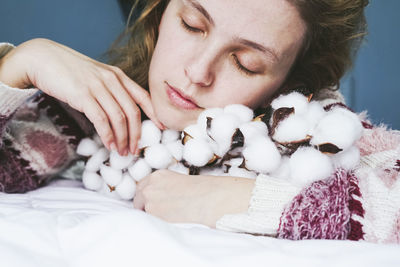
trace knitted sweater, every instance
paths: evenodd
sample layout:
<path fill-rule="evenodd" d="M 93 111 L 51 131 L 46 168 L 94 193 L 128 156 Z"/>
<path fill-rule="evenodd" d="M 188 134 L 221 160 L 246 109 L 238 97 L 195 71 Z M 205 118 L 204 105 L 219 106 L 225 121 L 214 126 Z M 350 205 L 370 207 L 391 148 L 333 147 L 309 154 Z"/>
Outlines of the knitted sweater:
<path fill-rule="evenodd" d="M 363 240 L 375 242 L 400 242 L 400 133 L 381 126 L 375 128 L 363 117 L 364 135 L 358 143 L 361 154 L 361 162 L 356 169 L 349 171 L 339 169 L 329 178 L 315 182 L 305 188 L 299 188 L 287 182 L 263 175 L 257 177 L 247 212 L 240 214 L 227 214 L 217 221 L 216 227 L 223 230 L 272 236 L 291 239 L 340 239 Z M 70 165 L 77 157 L 75 151 L 77 145 L 82 138 L 94 134 L 94 128 L 84 115 L 74 110 L 67 105 L 35 89 L 24 89 L 12 88 L 0 82 L 0 191 L 11 193 L 29 191 L 46 184 L 49 179 Z M 342 96 L 336 91 L 322 90 L 316 98 L 326 109 L 336 105 L 344 105 Z M 12 44 L 0 43 L 0 58 L 13 48 Z"/>
<path fill-rule="evenodd" d="M 71 108 L 65 103 L 58 101 L 54 98 L 42 93 L 37 89 L 22 89 L 12 88 L 0 82 L 0 191 L 11 193 L 25 192 L 46 184 L 49 179 L 71 164 L 77 157 L 75 151 L 77 145 L 82 138 L 94 133 L 94 129 L 84 115 Z M 0 59 L 14 47 L 10 43 L 0 43 Z"/>

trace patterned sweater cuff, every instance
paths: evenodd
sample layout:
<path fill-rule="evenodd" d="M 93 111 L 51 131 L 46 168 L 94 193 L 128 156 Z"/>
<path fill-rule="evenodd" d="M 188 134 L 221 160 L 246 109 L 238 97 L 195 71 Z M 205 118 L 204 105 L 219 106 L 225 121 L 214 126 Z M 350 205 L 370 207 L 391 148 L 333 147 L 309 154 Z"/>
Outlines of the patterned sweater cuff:
<path fill-rule="evenodd" d="M 280 219 L 286 205 L 300 192 L 301 188 L 296 187 L 285 181 L 261 174 L 256 179 L 255 186 L 253 190 L 251 199 L 248 211 L 246 213 L 225 215 L 217 221 L 216 228 L 227 231 L 238 232 L 242 232 L 254 234 L 259 234 L 272 236 L 276 235 L 279 227 Z"/>
<path fill-rule="evenodd" d="M 13 44 L 5 42 L 0 42 L 0 58 L 2 58 L 4 56 L 15 47 Z"/>
<path fill-rule="evenodd" d="M 13 88 L 1 82 L 0 83 L 0 116 L 9 116 L 23 103 L 30 97 L 34 95 L 39 90 L 34 88 L 30 89 L 23 89 Z M 0 58 L 4 57 L 8 52 L 12 50 L 15 46 L 9 43 L 0 42 Z"/>
<path fill-rule="evenodd" d="M 0 82 L 0 116 L 9 116 L 22 104 L 29 98 L 36 94 L 39 90 L 35 88 L 27 89 L 23 89 L 13 88 L 5 84 Z"/>

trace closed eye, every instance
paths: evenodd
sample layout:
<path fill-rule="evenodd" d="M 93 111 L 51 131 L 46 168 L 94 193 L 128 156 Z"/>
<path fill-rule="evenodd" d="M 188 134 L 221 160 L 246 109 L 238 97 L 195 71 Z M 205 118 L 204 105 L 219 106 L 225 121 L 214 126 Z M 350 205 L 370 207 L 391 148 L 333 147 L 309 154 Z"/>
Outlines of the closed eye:
<path fill-rule="evenodd" d="M 203 30 L 193 27 L 186 23 L 184 19 L 182 17 L 181 19 L 181 24 L 185 30 L 186 30 L 190 32 L 199 33 L 203 33 Z"/>
<path fill-rule="evenodd" d="M 259 73 L 250 70 L 243 66 L 240 62 L 238 58 L 235 54 L 232 54 L 233 59 L 234 63 L 239 70 L 243 73 L 249 76 L 255 75 Z"/>

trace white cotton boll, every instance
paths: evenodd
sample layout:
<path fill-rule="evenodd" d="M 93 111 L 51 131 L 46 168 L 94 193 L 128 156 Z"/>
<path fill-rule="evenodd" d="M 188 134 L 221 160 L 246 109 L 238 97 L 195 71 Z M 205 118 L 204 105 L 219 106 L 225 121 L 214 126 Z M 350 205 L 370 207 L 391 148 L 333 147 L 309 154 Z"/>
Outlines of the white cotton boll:
<path fill-rule="evenodd" d="M 128 168 L 128 171 L 130 175 L 134 180 L 138 182 L 139 181 L 150 174 L 152 172 L 152 168 L 149 165 L 145 160 L 146 159 L 139 159 L 139 160 L 135 162 L 132 166 Z"/>
<path fill-rule="evenodd" d="M 183 150 L 183 146 L 180 140 L 177 141 L 165 144 L 168 150 L 171 154 L 177 161 L 181 161 L 182 160 Z"/>
<path fill-rule="evenodd" d="M 99 147 L 99 145 L 93 140 L 89 138 L 83 138 L 80 142 L 76 150 L 76 153 L 80 155 L 88 157 L 89 156 L 93 155 L 94 153 L 98 151 Z"/>
<path fill-rule="evenodd" d="M 312 134 L 313 138 L 311 140 L 311 145 L 318 145 L 326 143 L 331 143 L 344 150 L 348 149 L 353 143 L 359 139 L 362 133 L 362 126 L 360 121 L 355 119 L 344 112 L 337 109 L 328 112 L 321 120 L 316 126 Z"/>
<path fill-rule="evenodd" d="M 351 111 L 346 108 L 338 106 L 331 109 L 329 112 L 335 112 L 340 113 L 346 116 L 354 122 L 353 126 L 354 128 L 354 140 L 357 141 L 362 136 L 364 128 L 363 127 L 360 119 L 357 114 Z"/>
<path fill-rule="evenodd" d="M 172 156 L 170 152 L 168 150 L 165 145 L 161 144 L 156 144 L 146 148 L 144 154 L 144 158 L 151 168 L 160 169 L 166 169 L 171 162 L 172 160 Z"/>
<path fill-rule="evenodd" d="M 110 152 L 110 164 L 112 168 L 119 169 L 121 170 L 126 168 L 134 161 L 135 157 L 133 154 L 129 153 L 128 154 L 127 156 L 122 156 L 116 151 L 114 150 Z"/>
<path fill-rule="evenodd" d="M 264 122 L 260 121 L 252 121 L 242 124 L 241 124 L 239 128 L 242 133 L 244 137 L 244 142 L 246 143 L 253 139 L 254 137 L 259 135 L 268 136 L 269 133 L 267 125 Z"/>
<path fill-rule="evenodd" d="M 307 120 L 309 127 L 310 130 L 312 130 L 317 124 L 326 114 L 321 104 L 315 101 L 311 101 L 308 106 L 308 109 L 306 114 L 305 115 L 305 119 Z"/>
<path fill-rule="evenodd" d="M 190 164 L 194 166 L 201 167 L 205 165 L 213 158 L 214 154 L 213 150 L 211 148 L 207 142 L 201 139 L 190 139 L 185 145 L 183 149 L 183 159 L 187 161 Z"/>
<path fill-rule="evenodd" d="M 289 161 L 290 171 L 290 181 L 295 185 L 302 187 L 306 186 L 310 184 L 315 181 L 328 178 L 333 172 L 333 165 L 329 157 L 325 155 L 319 151 L 311 147 L 300 147 L 291 156 Z"/>
<path fill-rule="evenodd" d="M 115 190 L 121 198 L 121 199 L 125 200 L 129 200 L 133 199 L 134 196 L 136 191 L 136 183 L 129 174 L 130 173 L 124 173 L 122 179 L 122 180 L 115 188 Z"/>
<path fill-rule="evenodd" d="M 227 144 L 223 145 L 226 147 L 221 146 L 220 148 L 219 144 L 216 141 L 212 140 L 209 142 L 208 142 L 211 149 L 214 153 L 216 155 L 222 158 L 229 149 L 230 147 L 230 141 L 225 143 L 229 143 L 228 145 L 229 147 L 227 148 L 226 149 Z"/>
<path fill-rule="evenodd" d="M 230 139 L 226 139 L 228 140 L 220 140 L 217 144 L 217 142 L 212 140 L 208 142 L 209 146 L 210 147 L 214 154 L 221 158 L 229 151 L 229 154 L 233 156 L 238 155 L 239 155 L 242 153 L 243 147 L 237 147 L 232 150 L 230 150 L 232 145 L 232 140 Z"/>
<path fill-rule="evenodd" d="M 268 173 L 273 171 L 280 165 L 281 156 L 278 150 L 275 145 L 268 137 L 258 136 L 248 145 L 243 149 L 243 156 L 245 159 L 245 165 L 247 169 L 263 173 Z"/>
<path fill-rule="evenodd" d="M 221 114 L 221 115 L 214 118 L 211 124 L 211 128 L 209 132 L 212 138 L 218 143 L 231 142 L 231 139 L 235 131 L 239 126 L 240 125 L 240 121 L 238 117 L 232 114 Z"/>
<path fill-rule="evenodd" d="M 89 158 L 85 166 L 85 169 L 88 171 L 97 172 L 100 168 L 100 167 L 109 157 L 109 152 L 105 147 L 101 148 Z"/>
<path fill-rule="evenodd" d="M 213 152 L 218 156 L 222 158 L 229 150 L 231 146 L 231 140 L 229 139 L 225 140 L 219 140 L 219 142 L 212 141 L 208 143 Z"/>
<path fill-rule="evenodd" d="M 253 110 L 248 107 L 244 105 L 238 104 L 233 104 L 226 106 L 224 109 L 224 113 L 228 114 L 232 114 L 238 117 L 242 123 L 248 122 L 252 120 L 254 116 L 254 114 Z"/>
<path fill-rule="evenodd" d="M 245 178 L 254 179 L 258 176 L 257 175 L 255 172 L 249 171 L 243 168 L 240 168 L 236 166 L 231 166 L 229 169 L 228 173 L 230 176 L 239 177 Z"/>
<path fill-rule="evenodd" d="M 240 166 L 243 162 L 244 159 L 240 157 L 236 157 L 238 158 L 233 158 L 229 160 L 225 161 L 224 160 L 224 165 L 226 164 L 232 166 L 236 166 L 236 167 Z"/>
<path fill-rule="evenodd" d="M 200 139 L 209 140 L 209 136 L 208 138 L 206 131 L 206 128 L 203 129 L 200 125 L 196 124 L 193 124 L 188 126 L 183 130 L 182 135 L 182 139 L 184 136 L 184 132 L 188 134 L 193 138 L 196 139 Z"/>
<path fill-rule="evenodd" d="M 110 197 L 114 199 L 121 199 L 119 195 L 115 190 L 115 186 L 114 188 L 113 186 L 111 190 L 110 186 L 106 184 L 108 183 L 103 183 L 102 187 L 101 188 L 98 192 L 105 196 Z"/>
<path fill-rule="evenodd" d="M 178 162 L 174 164 L 173 164 L 168 167 L 168 170 L 183 174 L 189 175 L 189 169 L 182 164 L 183 163 Z"/>
<path fill-rule="evenodd" d="M 230 138 L 241 123 L 238 117 L 232 114 L 220 114 L 222 115 L 218 116 L 212 120 L 210 132 L 212 136 L 218 139 L 225 137 L 226 137 Z"/>
<path fill-rule="evenodd" d="M 106 183 L 111 186 L 115 186 L 121 182 L 122 176 L 122 171 L 120 170 L 115 169 L 109 166 L 102 164 L 100 168 L 100 173 Z"/>
<path fill-rule="evenodd" d="M 159 143 L 161 139 L 162 134 L 160 129 L 150 120 L 146 120 L 142 122 L 141 135 L 141 137 L 138 144 L 138 147 L 141 148 Z"/>
<path fill-rule="evenodd" d="M 103 185 L 104 181 L 102 177 L 95 172 L 88 171 L 84 171 L 82 175 L 82 181 L 85 188 L 91 190 L 96 191 L 100 190 Z"/>
<path fill-rule="evenodd" d="M 275 130 L 273 137 L 274 140 L 278 142 L 283 143 L 297 141 L 305 139 L 309 132 L 308 123 L 302 115 L 293 114 L 281 121 L 280 121 Z"/>
<path fill-rule="evenodd" d="M 200 175 L 218 176 L 228 176 L 229 174 L 224 172 L 222 168 L 209 167 L 205 167 L 200 169 Z"/>
<path fill-rule="evenodd" d="M 224 112 L 223 108 L 210 108 L 206 109 L 199 114 L 197 121 L 197 125 L 198 125 L 203 129 L 205 129 L 207 124 L 207 117 L 214 118 L 224 113 Z"/>
<path fill-rule="evenodd" d="M 167 129 L 162 132 L 162 136 L 161 143 L 164 144 L 170 143 L 175 141 L 179 139 L 180 137 L 180 132 L 174 130 L 168 129 Z"/>
<path fill-rule="evenodd" d="M 276 110 L 283 107 L 294 108 L 296 114 L 303 114 L 307 111 L 308 103 L 308 98 L 301 94 L 297 92 L 294 92 L 287 95 L 282 95 L 272 101 L 271 105 L 274 110 Z"/>
<path fill-rule="evenodd" d="M 332 156 L 332 159 L 336 167 L 340 167 L 349 170 L 353 169 L 359 164 L 360 160 L 360 152 L 358 148 L 354 146 L 353 146 L 348 149 L 344 151 L 338 153 Z"/>
<path fill-rule="evenodd" d="M 281 160 L 281 162 L 279 166 L 271 175 L 273 177 L 284 180 L 289 180 L 290 178 L 290 164 L 289 166 L 290 158 L 287 156 L 283 156 Z"/>

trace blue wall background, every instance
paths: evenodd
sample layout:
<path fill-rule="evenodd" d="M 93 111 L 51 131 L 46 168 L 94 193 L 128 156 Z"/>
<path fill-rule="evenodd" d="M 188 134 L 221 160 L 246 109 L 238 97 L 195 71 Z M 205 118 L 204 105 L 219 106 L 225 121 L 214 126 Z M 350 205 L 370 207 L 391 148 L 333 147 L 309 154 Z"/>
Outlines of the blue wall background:
<path fill-rule="evenodd" d="M 41 37 L 50 39 L 59 42 L 93 58 L 99 59 L 123 29 L 125 25 L 124 19 L 117 0 L 6 0 L 1 0 L 0 9 L 0 41 L 6 41 L 16 45 L 33 38 Z"/>
<path fill-rule="evenodd" d="M 367 110 L 374 123 L 383 123 L 387 124 L 393 128 L 400 130 L 400 75 L 400 32 L 399 28 L 400 24 L 400 0 L 370 0 L 370 4 L 366 11 L 369 28 L 369 36 L 359 52 L 353 71 L 349 73 L 342 83 L 342 90 L 346 98 L 348 103 L 354 110 L 359 111 Z"/>
<path fill-rule="evenodd" d="M 17 44 L 35 37 L 44 37 L 57 41 L 98 60 L 122 30 L 125 24 L 117 0 L 71 0 L 67 1 L 55 0 L 2 0 L 0 6 L 0 41 L 6 41 Z M 366 43 L 362 46 L 353 70 L 342 81 L 342 90 L 350 106 L 357 111 L 368 110 L 373 122 L 378 123 L 383 122 L 396 129 L 400 129 L 400 88 L 399 84 L 400 70 L 399 66 L 400 62 L 400 17 L 398 13 L 400 9 L 400 0 L 370 0 L 370 4 L 367 10 L 367 18 L 369 25 L 369 36 Z"/>

